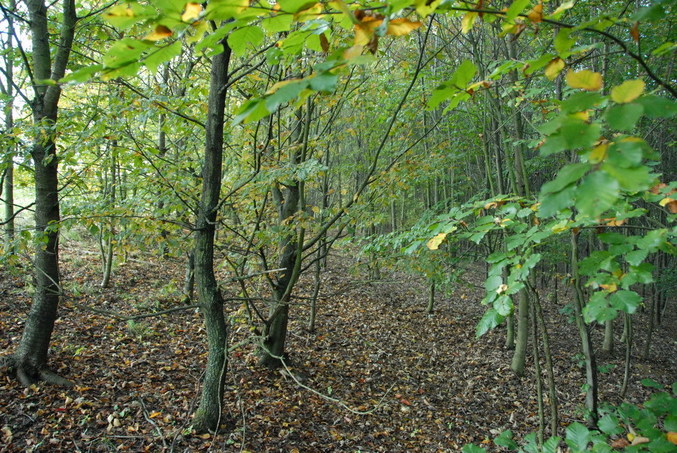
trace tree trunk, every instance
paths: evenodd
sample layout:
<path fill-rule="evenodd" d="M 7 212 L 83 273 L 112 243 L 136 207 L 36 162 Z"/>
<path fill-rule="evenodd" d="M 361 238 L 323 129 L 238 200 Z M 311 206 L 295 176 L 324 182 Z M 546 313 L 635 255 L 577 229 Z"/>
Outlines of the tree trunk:
<path fill-rule="evenodd" d="M 195 412 L 193 424 L 197 431 L 218 430 L 222 415 L 222 408 L 227 360 L 227 327 L 224 315 L 224 302 L 219 290 L 214 273 L 214 241 L 221 184 L 222 171 L 224 116 L 226 89 L 231 52 L 225 39 L 222 42 L 225 51 L 213 57 L 211 71 L 204 159 L 202 174 L 202 193 L 198 212 L 195 236 L 195 275 L 198 291 L 198 303 L 205 322 L 208 345 L 208 359 L 199 406 Z"/>
<path fill-rule="evenodd" d="M 5 157 L 5 167 L 3 181 L 3 187 L 0 187 L 0 194 L 2 194 L 4 199 L 4 227 L 6 246 L 6 252 L 12 255 L 16 253 L 16 248 L 14 244 L 15 233 L 14 212 L 14 188 L 13 184 L 14 174 L 13 158 L 16 146 L 12 140 L 8 146 Z M 11 13 L 6 15 L 7 25 L 7 39 L 5 46 L 7 53 L 5 56 L 5 82 L 3 92 L 7 97 L 4 114 L 5 118 L 5 129 L 7 134 L 11 134 L 14 127 L 13 115 L 14 97 L 13 74 L 14 62 L 13 62 L 14 18 Z M 13 12 L 16 9 L 15 0 L 10 0 L 8 7 L 9 11 Z"/>
<path fill-rule="evenodd" d="M 35 290 L 31 307 L 19 345 L 12 360 L 20 381 L 26 386 L 40 378 L 58 384 L 69 383 L 65 379 L 57 377 L 47 370 L 48 351 L 56 317 L 60 294 L 58 251 L 58 229 L 60 220 L 56 147 L 55 136 L 58 106 L 61 90 L 58 85 L 39 85 L 40 80 L 50 79 L 57 80 L 63 77 L 70 54 L 77 19 L 74 0 L 63 0 L 63 20 L 59 45 L 52 65 L 50 50 L 47 9 L 42 0 L 28 0 L 27 4 L 29 12 L 32 43 L 33 84 L 35 92 L 32 108 L 35 131 L 31 153 L 34 165 L 35 199 L 35 232 L 37 245 L 34 260 L 34 282 Z"/>
<path fill-rule="evenodd" d="M 511 367 L 514 373 L 519 376 L 523 376 L 525 369 L 525 362 L 528 339 L 529 309 L 529 302 L 527 293 L 525 289 L 518 291 L 518 326 L 514 352 Z"/>

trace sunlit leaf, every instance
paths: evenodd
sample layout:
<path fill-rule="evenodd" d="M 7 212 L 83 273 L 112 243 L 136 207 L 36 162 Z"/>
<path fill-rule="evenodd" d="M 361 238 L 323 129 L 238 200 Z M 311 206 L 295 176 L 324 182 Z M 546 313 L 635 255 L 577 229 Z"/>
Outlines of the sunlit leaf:
<path fill-rule="evenodd" d="M 440 233 L 428 241 L 426 245 L 430 250 L 438 250 L 439 246 L 443 242 L 447 235 L 447 233 Z"/>
<path fill-rule="evenodd" d="M 398 18 L 392 20 L 388 22 L 387 27 L 387 35 L 400 36 L 407 35 L 421 26 L 423 24 L 419 21 L 412 21 L 406 18 Z"/>
<path fill-rule="evenodd" d="M 170 37 L 173 33 L 171 29 L 163 25 L 157 25 L 152 32 L 143 37 L 144 40 L 153 41 L 159 41 L 166 38 Z"/>
<path fill-rule="evenodd" d="M 478 12 L 467 12 L 462 19 L 461 23 L 462 25 L 462 32 L 464 33 L 468 33 L 472 28 L 478 16 Z"/>
<path fill-rule="evenodd" d="M 181 16 L 181 20 L 185 22 L 191 22 L 199 17 L 203 9 L 201 4 L 197 3 L 187 3 L 185 6 L 185 10 Z"/>
<path fill-rule="evenodd" d="M 559 74 L 565 66 L 565 61 L 558 57 L 550 61 L 547 65 L 544 72 L 546 77 L 550 80 L 554 80 Z"/>
<path fill-rule="evenodd" d="M 588 70 L 583 70 L 576 72 L 569 70 L 566 76 L 566 83 L 572 88 L 577 88 L 589 91 L 597 91 L 601 89 L 603 85 L 602 74 Z"/>
<path fill-rule="evenodd" d="M 619 85 L 611 89 L 611 97 L 614 102 L 619 103 L 628 103 L 639 97 L 644 92 L 645 82 L 640 79 L 626 81 Z"/>

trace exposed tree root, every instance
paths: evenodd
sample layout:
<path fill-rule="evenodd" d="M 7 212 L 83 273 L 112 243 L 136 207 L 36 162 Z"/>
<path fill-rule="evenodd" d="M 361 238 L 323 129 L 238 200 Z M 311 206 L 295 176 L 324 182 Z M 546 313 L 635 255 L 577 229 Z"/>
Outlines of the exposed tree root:
<path fill-rule="evenodd" d="M 70 387 L 75 386 L 73 382 L 57 374 L 51 370 L 45 367 L 38 369 L 29 364 L 22 364 L 13 356 L 5 356 L 0 361 L 0 366 L 7 368 L 11 375 L 15 375 L 17 379 L 23 386 L 27 387 L 40 381 L 43 381 L 49 384 L 65 387 Z"/>

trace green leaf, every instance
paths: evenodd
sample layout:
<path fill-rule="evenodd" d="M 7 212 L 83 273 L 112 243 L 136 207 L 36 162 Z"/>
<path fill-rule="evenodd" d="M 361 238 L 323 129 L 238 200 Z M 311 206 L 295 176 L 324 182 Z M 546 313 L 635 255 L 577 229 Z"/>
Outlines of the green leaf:
<path fill-rule="evenodd" d="M 599 139 L 601 132 L 601 125 L 597 123 L 588 123 L 578 118 L 569 117 L 563 120 L 561 130 L 560 128 L 561 134 L 564 138 L 569 149 L 584 148 L 592 147 Z"/>
<path fill-rule="evenodd" d="M 480 337 L 490 330 L 494 328 L 500 324 L 505 318 L 498 313 L 494 308 L 490 308 L 484 314 L 476 327 L 476 337 Z"/>
<path fill-rule="evenodd" d="M 153 73 L 155 73 L 160 65 L 171 60 L 171 59 L 181 55 L 182 43 L 179 39 L 173 43 L 167 46 L 155 49 L 146 56 L 143 61 L 144 65 Z"/>
<path fill-rule="evenodd" d="M 575 421 L 566 428 L 566 443 L 575 453 L 587 451 L 586 450 L 591 439 L 591 434 L 587 427 Z"/>
<path fill-rule="evenodd" d="M 620 186 L 618 181 L 605 172 L 601 171 L 597 171 L 587 175 L 578 187 L 576 191 L 576 207 L 579 211 L 581 215 L 596 218 L 608 209 L 617 201 L 620 191 Z"/>
<path fill-rule="evenodd" d="M 616 416 L 611 414 L 607 414 L 598 421 L 598 428 L 604 433 L 610 436 L 620 434 L 624 432 L 624 428 L 620 426 L 619 422 Z"/>
<path fill-rule="evenodd" d="M 496 291 L 503 282 L 501 275 L 491 275 L 486 279 L 485 284 L 485 288 L 487 292 L 492 292 Z"/>
<path fill-rule="evenodd" d="M 666 430 L 666 431 L 677 432 L 677 414 L 673 415 L 671 415 L 667 416 L 664 422 L 664 426 Z"/>
<path fill-rule="evenodd" d="M 529 4 L 531 0 L 514 0 L 511 4 L 506 13 L 505 17 L 506 21 L 511 21 L 524 11 L 524 10 Z"/>
<path fill-rule="evenodd" d="M 68 74 L 58 82 L 61 83 L 67 83 L 71 82 L 82 83 L 88 81 L 97 73 L 102 69 L 103 69 L 103 65 L 96 65 L 86 66 Z"/>
<path fill-rule="evenodd" d="M 664 386 L 652 379 L 648 378 L 645 378 L 641 380 L 641 384 L 646 387 L 661 390 L 663 390 Z"/>
<path fill-rule="evenodd" d="M 296 13 L 307 9 L 313 6 L 317 3 L 315 0 L 279 0 L 280 10 L 289 13 Z"/>
<path fill-rule="evenodd" d="M 644 107 L 646 115 L 650 118 L 669 118 L 675 116 L 677 113 L 677 102 L 673 100 L 653 95 L 647 95 L 641 97 L 636 101 Z"/>
<path fill-rule="evenodd" d="M 618 167 L 608 164 L 604 164 L 601 169 L 612 177 L 619 184 L 621 188 L 630 192 L 637 192 L 649 189 L 652 182 L 653 178 L 649 172 L 649 167 L 644 166 L 633 168 L 624 168 Z"/>
<path fill-rule="evenodd" d="M 565 189 L 555 193 L 544 196 L 540 198 L 540 205 L 537 213 L 540 218 L 544 218 L 552 216 L 573 205 L 575 199 L 576 187 L 573 184 Z"/>
<path fill-rule="evenodd" d="M 497 313 L 502 316 L 506 316 L 510 315 L 513 311 L 514 307 L 512 300 L 509 296 L 503 294 L 494 300 L 493 306 Z"/>
<path fill-rule="evenodd" d="M 494 439 L 494 443 L 499 446 L 507 448 L 511 450 L 517 449 L 518 447 L 517 443 L 513 439 L 513 434 L 511 430 L 506 430 L 502 432 Z"/>
<path fill-rule="evenodd" d="M 611 294 L 609 298 L 610 303 L 613 308 L 623 311 L 627 313 L 632 314 L 636 311 L 642 300 L 641 296 L 633 291 L 621 290 Z"/>
<path fill-rule="evenodd" d="M 568 186 L 576 182 L 591 169 L 591 165 L 586 163 L 573 163 L 565 166 L 559 171 L 555 179 L 544 184 L 541 189 L 541 193 L 542 195 L 561 191 Z"/>
<path fill-rule="evenodd" d="M 648 250 L 645 249 L 635 250 L 624 255 L 626 261 L 632 266 L 637 266 L 643 262 L 646 258 L 649 252 Z"/>
<path fill-rule="evenodd" d="M 561 103 L 561 110 L 566 113 L 574 113 L 586 110 L 602 105 L 607 99 L 599 93 L 593 92 L 576 92 Z"/>
<path fill-rule="evenodd" d="M 152 44 L 139 40 L 128 38 L 124 38 L 114 43 L 103 57 L 103 63 L 106 68 L 117 68 L 132 63 L 138 62 L 143 52 L 152 46 Z"/>
<path fill-rule="evenodd" d="M 610 308 L 606 297 L 607 293 L 604 291 L 596 291 L 592 296 L 584 308 L 583 313 L 584 319 L 586 323 L 596 322 L 603 323 L 606 321 L 615 319 L 617 316 L 617 310 Z"/>
<path fill-rule="evenodd" d="M 565 58 L 570 55 L 570 48 L 574 45 L 576 40 L 570 36 L 574 29 L 561 28 L 557 34 L 554 40 L 554 46 L 561 58 Z"/>
<path fill-rule="evenodd" d="M 654 414 L 658 416 L 665 415 L 672 415 L 677 414 L 677 399 L 666 392 L 661 392 L 653 395 L 644 405 L 644 407 L 650 410 Z"/>
<path fill-rule="evenodd" d="M 641 117 L 644 111 L 644 109 L 642 105 L 638 103 L 628 103 L 611 106 L 607 111 L 605 116 L 608 123 L 611 128 L 622 131 L 628 131 L 633 129 L 638 121 Z"/>
<path fill-rule="evenodd" d="M 432 109 L 436 107 L 441 103 L 457 95 L 464 94 L 468 95 L 465 91 L 467 86 L 474 76 L 477 70 L 476 66 L 469 60 L 464 60 L 451 76 L 450 80 L 439 86 L 434 90 L 428 102 L 428 107 Z M 455 108 L 462 99 L 458 99 L 453 107 L 449 108 Z"/>
<path fill-rule="evenodd" d="M 292 22 L 293 16 L 290 14 L 276 14 L 261 21 L 261 26 L 267 31 L 271 33 L 277 33 L 290 30 Z"/>
<path fill-rule="evenodd" d="M 281 105 L 296 99 L 301 93 L 304 90 L 308 87 L 309 83 L 307 79 L 303 79 L 290 82 L 279 86 L 276 91 L 265 97 L 265 104 L 268 111 L 273 112 Z"/>
<path fill-rule="evenodd" d="M 557 453 L 559 450 L 559 445 L 562 439 L 558 436 L 553 436 L 548 439 L 543 445 L 543 453 Z"/>
<path fill-rule="evenodd" d="M 264 34 L 262 30 L 259 26 L 247 26 L 236 30 L 229 34 L 227 41 L 229 46 L 235 55 L 243 55 L 248 51 L 253 52 L 261 45 L 264 39 Z"/>
<path fill-rule="evenodd" d="M 309 79 L 310 87 L 316 91 L 328 93 L 334 91 L 336 87 L 338 80 L 338 75 L 330 73 L 329 71 L 325 71 L 320 73 Z"/>

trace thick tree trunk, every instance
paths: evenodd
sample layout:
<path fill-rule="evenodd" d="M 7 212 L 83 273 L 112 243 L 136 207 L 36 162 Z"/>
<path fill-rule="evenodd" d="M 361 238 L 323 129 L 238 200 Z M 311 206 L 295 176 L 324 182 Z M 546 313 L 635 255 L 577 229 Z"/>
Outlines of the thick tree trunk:
<path fill-rule="evenodd" d="M 195 275 L 198 291 L 198 304 L 203 315 L 207 334 L 208 348 L 208 359 L 199 406 L 194 415 L 194 427 L 199 431 L 218 430 L 222 416 L 222 408 L 227 360 L 227 329 L 223 309 L 224 302 L 219 290 L 214 273 L 214 242 L 221 184 L 222 168 L 224 117 L 226 86 L 231 52 L 224 39 L 224 52 L 215 56 L 212 61 L 205 148 L 202 191 L 195 234 Z"/>
<path fill-rule="evenodd" d="M 65 0 L 63 7 L 63 20 L 60 39 L 53 66 L 51 60 L 47 14 L 47 9 L 42 0 L 28 0 L 28 5 L 33 51 L 33 69 L 35 98 L 32 104 L 35 133 L 31 154 L 34 165 L 35 197 L 35 232 L 37 245 L 34 260 L 34 279 L 35 291 L 32 305 L 24 329 L 20 343 L 12 359 L 18 377 L 23 384 L 27 385 L 41 378 L 57 384 L 67 384 L 67 380 L 57 377 L 47 370 L 48 349 L 57 314 L 60 292 L 58 253 L 58 229 L 60 221 L 55 127 L 61 90 L 58 85 L 38 85 L 38 80 L 63 78 L 70 53 L 77 18 L 73 0 Z"/>

